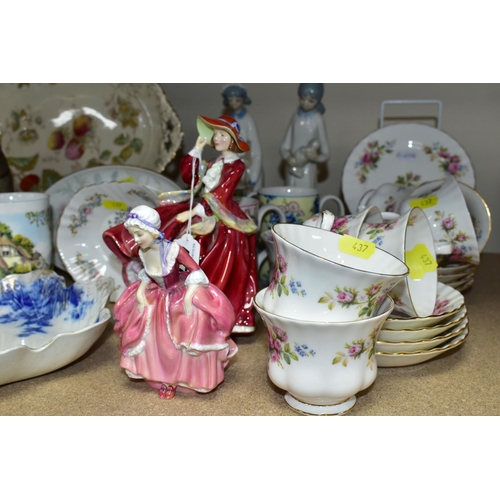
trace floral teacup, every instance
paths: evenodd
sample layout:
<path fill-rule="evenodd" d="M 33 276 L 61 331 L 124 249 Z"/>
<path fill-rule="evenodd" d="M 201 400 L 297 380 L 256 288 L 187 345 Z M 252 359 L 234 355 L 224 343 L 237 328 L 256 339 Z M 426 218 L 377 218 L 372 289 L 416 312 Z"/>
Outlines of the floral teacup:
<path fill-rule="evenodd" d="M 301 413 L 315 415 L 332 415 L 344 413 L 353 407 L 356 401 L 356 394 L 370 386 L 377 377 L 377 367 L 375 353 L 375 345 L 381 327 L 393 309 L 393 300 L 388 296 L 382 301 L 378 313 L 374 316 L 357 321 L 337 322 L 318 322 L 307 320 L 300 320 L 281 316 L 268 312 L 263 306 L 266 289 L 262 289 L 254 298 L 254 304 L 266 327 L 269 347 L 268 370 L 269 377 L 274 384 L 287 392 L 284 399 L 295 410 Z"/>
<path fill-rule="evenodd" d="M 342 235 L 346 234 L 354 237 L 358 237 L 362 224 L 366 222 L 375 223 L 379 223 L 384 221 L 383 215 L 377 207 L 371 206 L 357 213 L 344 215 L 335 217 L 327 211 L 317 214 L 304 222 L 304 225 L 322 228 L 336 233 Z"/>
<path fill-rule="evenodd" d="M 433 235 L 427 217 L 422 209 L 415 207 L 402 215 L 384 223 L 364 223 L 361 228 L 359 238 L 372 242 L 405 262 L 410 270 L 409 274 L 389 292 L 395 301 L 395 311 L 412 316 L 427 316 L 432 314 L 437 292 L 437 266 Z"/>
<path fill-rule="evenodd" d="M 313 188 L 280 186 L 262 188 L 257 192 L 251 195 L 257 195 L 260 205 L 274 205 L 280 207 L 286 215 L 286 222 L 293 224 L 301 224 L 323 208 L 329 200 L 334 200 L 338 208 L 338 214 L 343 215 L 345 211 L 343 203 L 337 196 L 331 195 L 320 196 L 319 191 Z M 266 216 L 263 221 L 262 231 L 271 229 L 272 225 L 278 221 L 272 213 L 270 216 Z"/>
<path fill-rule="evenodd" d="M 296 319 L 319 321 L 355 321 L 376 315 L 379 307 L 390 290 L 408 274 L 408 267 L 399 259 L 370 243 L 345 235 L 341 235 L 313 227 L 291 224 L 276 224 L 272 230 L 276 245 L 276 263 L 270 284 L 267 288 L 262 303 L 264 309 L 268 312 Z M 368 250 L 370 255 L 360 255 L 360 251 Z"/>
<path fill-rule="evenodd" d="M 460 262 L 478 265 L 480 261 L 480 253 L 472 219 L 462 192 L 457 180 L 452 176 L 448 176 L 439 187 L 431 188 L 424 183 L 412 192 L 410 197 L 402 201 L 399 206 L 399 214 L 404 212 L 415 206 L 422 208 L 427 216 L 433 235 L 435 247 L 439 247 L 444 244 L 451 243 L 453 247 L 448 262 L 455 263 Z"/>

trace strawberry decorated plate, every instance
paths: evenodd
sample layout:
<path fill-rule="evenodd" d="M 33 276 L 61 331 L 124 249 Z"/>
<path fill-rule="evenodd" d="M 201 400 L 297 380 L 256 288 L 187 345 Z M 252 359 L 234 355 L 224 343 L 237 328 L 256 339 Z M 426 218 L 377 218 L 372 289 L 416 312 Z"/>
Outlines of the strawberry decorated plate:
<path fill-rule="evenodd" d="M 180 147 L 182 139 L 181 123 L 161 87 L 154 83 L 58 84 L 33 83 L 19 84 L 0 84 L 0 131 L 2 149 L 6 157 L 13 179 L 15 191 L 45 191 L 64 176 L 86 168 L 101 165 L 127 165 L 140 167 L 161 173 L 172 160 Z"/>

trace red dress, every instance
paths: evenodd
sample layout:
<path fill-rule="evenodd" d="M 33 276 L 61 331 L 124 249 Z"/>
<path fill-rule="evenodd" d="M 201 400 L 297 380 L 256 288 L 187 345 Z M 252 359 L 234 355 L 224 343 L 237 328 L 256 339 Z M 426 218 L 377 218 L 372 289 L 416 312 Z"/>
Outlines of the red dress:
<path fill-rule="evenodd" d="M 218 287 L 227 297 L 233 306 L 236 318 L 233 333 L 243 333 L 255 331 L 255 324 L 252 301 L 257 291 L 257 228 L 233 199 L 234 192 L 245 171 L 245 165 L 236 154 L 230 154 L 225 158 L 220 157 L 216 160 L 208 163 L 207 171 L 202 182 L 198 176 L 199 160 L 195 160 L 195 176 L 194 183 L 201 195 L 200 203 L 203 207 L 208 218 L 203 222 L 199 216 L 192 217 L 192 234 L 200 244 L 200 265 L 211 283 Z M 128 271 L 137 255 L 138 247 L 122 224 L 104 232 L 103 237 L 107 245 L 123 263 L 123 277 L 127 284 L 131 281 Z M 176 215 L 189 210 L 189 202 L 162 205 L 156 208 L 161 218 L 161 230 L 169 240 L 174 240 L 187 232 L 189 222 L 181 222 L 176 219 Z M 181 159 L 180 169 L 182 179 L 187 185 L 191 185 L 194 158 L 189 154 Z M 221 160 L 223 165 L 219 176 L 212 173 L 219 170 Z M 212 186 L 204 184 L 211 176 Z"/>

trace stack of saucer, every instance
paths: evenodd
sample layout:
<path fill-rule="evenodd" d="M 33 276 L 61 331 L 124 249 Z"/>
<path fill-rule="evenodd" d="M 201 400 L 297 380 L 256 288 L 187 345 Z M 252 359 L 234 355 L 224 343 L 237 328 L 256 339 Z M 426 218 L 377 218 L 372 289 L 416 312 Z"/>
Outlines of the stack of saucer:
<path fill-rule="evenodd" d="M 472 288 L 474 282 L 477 266 L 472 264 L 454 264 L 452 263 L 445 266 L 440 264 L 437 270 L 439 282 L 446 284 L 454 288 L 460 292 L 464 293 Z"/>
<path fill-rule="evenodd" d="M 397 367 L 413 365 L 429 360 L 444 352 L 450 351 L 462 344 L 465 340 L 469 332 L 468 323 L 468 316 L 464 298 L 461 292 L 450 286 L 439 282 L 435 309 L 432 315 L 425 317 L 412 317 L 398 316 L 394 313 L 387 318 L 380 331 L 376 344 L 376 359 L 379 367 Z"/>

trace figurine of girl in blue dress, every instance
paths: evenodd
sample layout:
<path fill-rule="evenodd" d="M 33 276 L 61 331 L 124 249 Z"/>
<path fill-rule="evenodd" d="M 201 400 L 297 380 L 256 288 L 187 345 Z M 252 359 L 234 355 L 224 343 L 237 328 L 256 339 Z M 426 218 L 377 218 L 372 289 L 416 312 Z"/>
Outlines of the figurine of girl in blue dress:
<path fill-rule="evenodd" d="M 317 184 L 317 164 L 326 162 L 330 155 L 327 135 L 323 116 L 325 109 L 321 101 L 324 91 L 323 83 L 301 83 L 298 88 L 299 102 L 299 107 L 292 117 L 281 146 L 281 156 L 286 163 L 285 186 L 311 187 L 315 188 Z"/>

